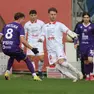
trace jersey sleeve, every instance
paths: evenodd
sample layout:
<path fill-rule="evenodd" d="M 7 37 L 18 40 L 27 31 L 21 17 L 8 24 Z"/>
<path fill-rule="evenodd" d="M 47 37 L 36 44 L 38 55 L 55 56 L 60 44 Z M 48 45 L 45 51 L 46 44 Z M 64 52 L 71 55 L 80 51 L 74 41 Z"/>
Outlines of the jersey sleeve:
<path fill-rule="evenodd" d="M 75 27 L 74 32 L 79 35 L 79 32 L 80 34 L 79 29 L 79 23 L 77 23 Z M 78 35 L 78 38 L 75 38 L 74 40 L 74 44 L 78 44 L 79 42 L 79 37 Z"/>
<path fill-rule="evenodd" d="M 60 23 L 60 28 L 62 32 L 67 33 L 67 31 L 70 29 L 68 28 L 64 25 L 64 24 Z"/>
<path fill-rule="evenodd" d="M 80 33 L 79 30 L 80 32 L 79 28 L 79 24 L 80 23 L 76 24 L 74 31 L 75 33 L 79 34 Z"/>
<path fill-rule="evenodd" d="M 40 37 L 41 40 L 44 41 L 46 35 L 45 24 L 42 28 L 42 31 L 39 37 Z"/>
<path fill-rule="evenodd" d="M 70 38 L 74 38 L 77 37 L 77 34 L 72 31 L 67 27 L 63 24 L 61 23 L 60 22 L 60 27 L 62 32 L 66 33 L 70 36 L 72 37 Z"/>
<path fill-rule="evenodd" d="M 46 25 L 44 24 L 46 23 L 42 22 L 42 26 Z"/>
<path fill-rule="evenodd" d="M 45 24 L 42 20 L 41 25 L 41 27 L 42 29 Z"/>

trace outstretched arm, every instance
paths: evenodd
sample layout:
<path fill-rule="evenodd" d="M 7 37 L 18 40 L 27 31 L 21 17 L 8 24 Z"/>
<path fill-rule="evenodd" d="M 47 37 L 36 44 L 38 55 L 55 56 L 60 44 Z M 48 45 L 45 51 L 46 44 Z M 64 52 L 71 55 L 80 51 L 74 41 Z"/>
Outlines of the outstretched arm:
<path fill-rule="evenodd" d="M 69 28 L 64 25 L 65 24 L 60 23 L 60 28 L 62 32 L 67 34 L 72 40 L 76 37 L 77 37 L 77 34 L 69 29 Z"/>
<path fill-rule="evenodd" d="M 67 30 L 67 34 L 72 38 L 73 38 L 73 39 L 78 37 L 78 35 L 74 32 L 70 30 Z"/>
<path fill-rule="evenodd" d="M 24 36 L 20 36 L 20 40 L 24 45 L 25 46 L 30 49 L 34 48 L 33 47 L 29 45 Z"/>
<path fill-rule="evenodd" d="M 27 41 L 26 41 L 24 36 L 20 36 L 20 40 L 24 45 L 25 46 L 33 51 L 34 54 L 40 53 L 39 52 L 37 48 L 34 48 L 30 45 L 29 45 Z"/>

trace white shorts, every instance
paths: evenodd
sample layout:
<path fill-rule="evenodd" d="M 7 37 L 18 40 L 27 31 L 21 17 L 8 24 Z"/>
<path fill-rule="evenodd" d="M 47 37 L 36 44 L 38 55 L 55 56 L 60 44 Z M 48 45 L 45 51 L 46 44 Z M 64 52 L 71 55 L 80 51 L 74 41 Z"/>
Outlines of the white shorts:
<path fill-rule="evenodd" d="M 31 44 L 33 43 L 29 43 L 32 47 L 37 48 L 38 48 L 39 54 L 38 52 L 37 56 L 44 55 L 43 44 L 43 43 L 38 42 L 36 43 Z M 31 50 L 27 48 L 27 55 L 31 55 L 35 56 L 35 55 Z"/>
<path fill-rule="evenodd" d="M 57 62 L 58 60 L 63 58 L 63 59 L 67 60 L 66 56 L 64 52 L 63 48 L 59 48 L 58 50 L 54 51 L 50 50 L 49 52 L 48 50 L 48 56 L 49 64 L 51 65 Z"/>

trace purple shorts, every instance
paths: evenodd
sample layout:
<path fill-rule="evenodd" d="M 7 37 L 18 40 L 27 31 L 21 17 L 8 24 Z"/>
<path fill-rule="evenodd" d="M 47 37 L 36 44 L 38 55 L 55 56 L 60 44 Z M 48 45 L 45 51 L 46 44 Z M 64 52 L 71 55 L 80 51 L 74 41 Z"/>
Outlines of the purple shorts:
<path fill-rule="evenodd" d="M 80 52 L 81 58 L 83 58 L 85 60 L 89 59 L 87 58 L 89 57 L 93 57 L 94 55 L 94 47 L 90 46 L 84 46 L 83 48 L 82 46 L 82 50 L 80 47 Z"/>
<path fill-rule="evenodd" d="M 23 60 L 26 58 L 26 54 L 24 53 L 22 49 L 19 49 L 15 51 L 10 52 L 12 51 L 7 50 L 3 50 L 4 54 L 9 56 L 12 57 L 18 61 Z"/>

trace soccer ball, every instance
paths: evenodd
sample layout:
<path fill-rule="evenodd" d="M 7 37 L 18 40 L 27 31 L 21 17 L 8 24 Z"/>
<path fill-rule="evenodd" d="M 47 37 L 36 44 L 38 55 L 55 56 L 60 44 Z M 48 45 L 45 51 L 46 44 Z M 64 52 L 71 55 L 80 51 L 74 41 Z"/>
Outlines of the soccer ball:
<path fill-rule="evenodd" d="M 68 35 L 66 35 L 66 38 L 67 42 L 73 42 L 73 39 Z"/>

